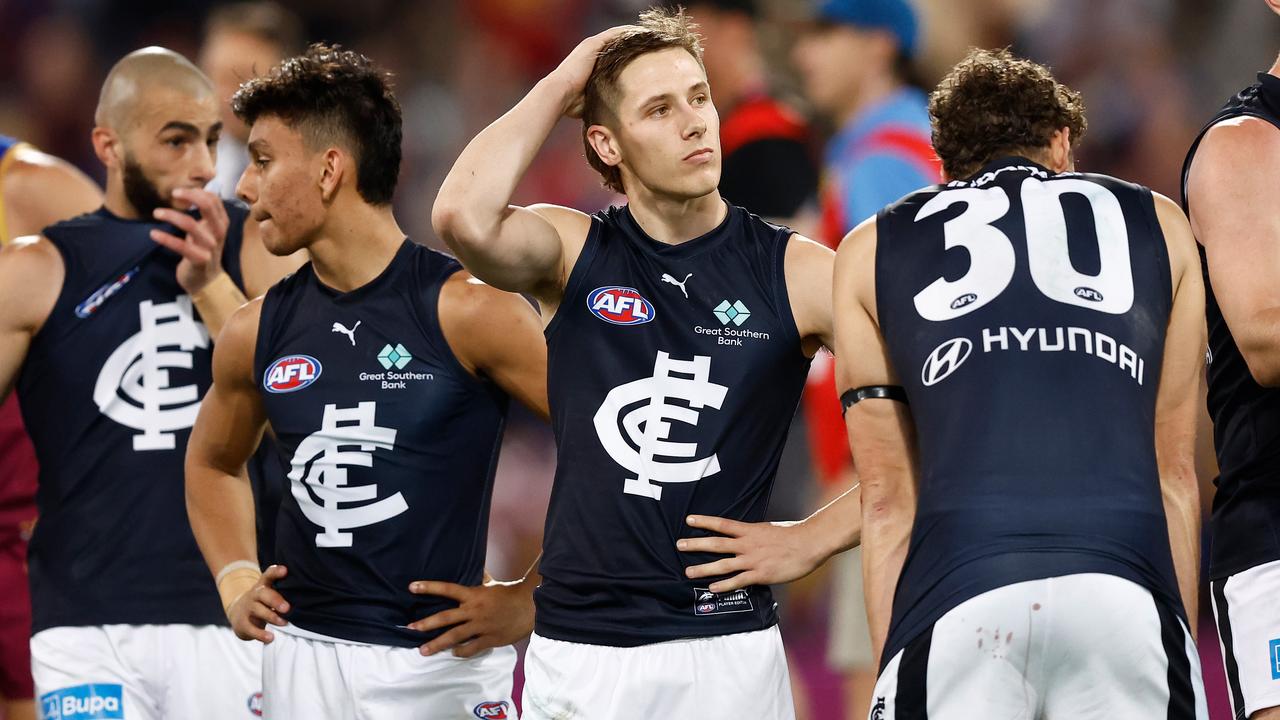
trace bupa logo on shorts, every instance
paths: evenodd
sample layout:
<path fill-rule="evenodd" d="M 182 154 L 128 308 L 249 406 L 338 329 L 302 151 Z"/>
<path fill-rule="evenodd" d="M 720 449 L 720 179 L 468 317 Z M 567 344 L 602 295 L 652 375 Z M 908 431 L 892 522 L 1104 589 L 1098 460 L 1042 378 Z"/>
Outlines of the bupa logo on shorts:
<path fill-rule="evenodd" d="M 695 588 L 695 615 L 699 616 L 745 612 L 753 611 L 753 605 L 749 592 L 745 589 L 740 589 L 724 593 L 714 593 L 706 588 Z"/>
<path fill-rule="evenodd" d="M 926 386 L 931 386 L 943 380 L 957 370 L 970 355 L 973 349 L 973 343 L 966 338 L 953 338 L 942 343 L 933 350 L 924 363 L 921 373 L 921 381 Z"/>
<path fill-rule="evenodd" d="M 588 309 L 597 317 L 612 324 L 621 325 L 635 325 L 647 323 L 653 320 L 655 315 L 653 305 L 633 288 L 617 286 L 608 286 L 595 289 L 587 298 Z"/>
<path fill-rule="evenodd" d="M 255 692 L 247 699 L 247 707 L 249 712 L 252 716 L 259 717 L 263 716 L 263 696 L 262 692 Z"/>
<path fill-rule="evenodd" d="M 134 268 L 101 286 L 75 307 L 75 314 L 78 318 L 85 319 L 91 316 L 108 300 L 122 289 L 139 272 L 139 266 Z"/>
<path fill-rule="evenodd" d="M 61 689 L 42 695 L 40 699 L 41 715 L 44 720 L 124 720 L 122 685 L 118 684 L 85 684 Z"/>
<path fill-rule="evenodd" d="M 473 708 L 473 713 L 477 718 L 481 718 L 485 720 L 507 720 L 510 716 L 508 713 L 509 703 L 504 701 L 488 702 L 482 702 Z"/>
<path fill-rule="evenodd" d="M 270 393 L 287 393 L 303 389 L 317 380 L 322 373 L 322 366 L 318 360 L 308 355 L 290 355 L 278 359 L 267 368 L 263 378 L 263 386 Z"/>
<path fill-rule="evenodd" d="M 1271 675 L 1273 680 L 1280 680 L 1280 638 L 1270 640 L 1269 646 L 1271 665 Z"/>

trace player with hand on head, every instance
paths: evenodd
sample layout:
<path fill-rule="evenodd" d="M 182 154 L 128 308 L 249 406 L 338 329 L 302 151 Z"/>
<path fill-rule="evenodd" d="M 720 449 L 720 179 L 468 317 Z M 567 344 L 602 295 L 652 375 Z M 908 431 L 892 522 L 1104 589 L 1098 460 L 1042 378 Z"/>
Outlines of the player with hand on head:
<path fill-rule="evenodd" d="M 546 417 L 546 358 L 536 313 L 526 299 L 479 283 L 450 258 L 409 241 L 396 223 L 391 204 L 401 160 L 401 112 L 387 76 L 362 54 L 316 44 L 239 89 L 233 101 L 236 114 L 249 125 L 250 163 L 238 186 L 270 252 L 284 255 L 306 248 L 312 261 L 234 314 L 214 351 L 214 380 L 193 431 L 187 458 L 188 506 L 193 528 L 210 569 L 216 573 L 225 611 L 238 637 L 266 642 L 263 671 L 264 715 L 288 718 L 452 718 L 510 711 L 515 650 L 503 646 L 530 632 L 529 589 L 536 581 L 481 586 L 491 489 L 509 396 Z M 288 468 L 290 490 L 280 507 L 274 554 L 278 563 L 259 573 L 254 557 L 254 499 L 241 470 L 269 424 Z M 455 657 L 432 653 L 461 642 Z"/>
<path fill-rule="evenodd" d="M 759 521 L 764 513 L 780 454 L 814 351 L 831 341 L 831 251 L 726 203 L 717 191 L 721 164 L 719 120 L 701 61 L 699 38 L 684 12 L 650 10 L 633 26 L 617 27 L 583 41 L 515 106 L 473 139 L 448 174 L 432 211 L 435 228 L 474 275 L 506 290 L 532 293 L 541 305 L 548 347 L 548 388 L 559 458 L 545 533 L 534 633 L 526 659 L 524 717 L 541 719 L 576 714 L 614 718 L 693 717 L 792 718 L 794 711 L 773 599 L 764 585 L 722 595 L 685 576 L 686 559 L 675 547 L 690 512 Z M 585 155 L 610 188 L 626 195 L 628 204 L 591 215 L 554 205 L 511 206 L 511 194 L 557 122 L 565 115 L 582 119 Z"/>

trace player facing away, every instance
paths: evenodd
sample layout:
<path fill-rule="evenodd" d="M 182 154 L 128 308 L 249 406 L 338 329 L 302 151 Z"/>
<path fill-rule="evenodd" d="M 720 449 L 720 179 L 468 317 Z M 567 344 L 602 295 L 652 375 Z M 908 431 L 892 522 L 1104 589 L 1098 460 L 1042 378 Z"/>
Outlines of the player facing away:
<path fill-rule="evenodd" d="M 212 178 L 219 125 L 217 99 L 207 78 L 182 56 L 157 47 L 129 54 L 111 69 L 101 91 L 93 135 L 95 151 L 108 170 L 105 201 L 100 210 L 45 228 L 42 236 L 20 239 L 0 252 L 0 389 L 15 386 L 39 463 L 38 522 L 31 544 L 29 568 L 33 602 L 32 668 L 40 708 L 47 718 L 93 712 L 136 720 L 178 716 L 204 718 L 250 717 L 250 704 L 259 687 L 259 652 L 238 642 L 227 626 L 187 521 L 183 500 L 182 463 L 189 432 L 210 379 L 211 338 L 248 293 L 265 290 L 264 278 L 282 275 L 292 260 L 260 261 L 261 243 L 243 205 L 224 202 L 200 188 Z"/>
<path fill-rule="evenodd" d="M 1280 304 L 1280 209 L 1266 200 L 1280 178 L 1280 64 L 1278 60 L 1250 86 L 1240 91 L 1205 126 L 1188 153 L 1183 170 L 1183 203 L 1200 246 L 1205 267 L 1209 338 L 1208 399 L 1220 472 L 1210 522 L 1209 576 L 1211 596 L 1235 718 L 1280 719 L 1280 525 L 1280 371 L 1280 335 L 1277 331 L 1276 309 Z M 1268 0 L 1269 9 L 1280 14 L 1280 0 Z"/>
<path fill-rule="evenodd" d="M 1086 127 L 1080 98 L 1040 66 L 1003 52 L 978 50 L 955 66 L 930 97 L 934 144 L 950 182 L 910 194 L 852 231 L 838 252 L 835 282 L 837 357 L 851 447 L 863 482 L 863 545 L 868 612 L 881 660 L 872 718 L 1207 718 L 1197 655 L 1185 618 L 1195 617 L 1199 507 L 1192 460 L 1196 391 L 1204 354 L 1203 291 L 1191 228 L 1175 204 L 1145 188 L 1109 177 L 1073 171 L 1072 147 Z"/>
<path fill-rule="evenodd" d="M 33 720 L 36 716 L 30 657 L 31 609 L 26 567 L 28 540 L 36 518 L 37 465 L 34 451 L 22 422 L 15 394 L 0 406 L 0 515 L 0 587 L 6 588 L 0 596 L 0 706 L 9 720 Z M 49 224 L 97 209 L 102 203 L 102 192 L 85 174 L 65 161 L 42 152 L 15 138 L 0 135 L 0 248 L 19 237 L 37 233 Z"/>
<path fill-rule="evenodd" d="M 685 576 L 686 559 L 675 548 L 690 511 L 744 520 L 761 520 L 789 424 L 813 353 L 830 339 L 831 251 L 724 202 L 716 190 L 720 172 L 718 119 L 701 63 L 698 37 L 684 14 L 653 10 L 640 15 L 639 25 L 615 28 L 585 40 L 513 108 L 472 140 L 447 176 L 432 212 L 435 227 L 475 275 L 503 289 L 531 292 L 541 304 L 548 348 L 548 388 L 559 458 L 545 533 L 535 628 L 526 659 L 525 717 L 704 718 L 792 718 L 794 713 L 774 604 L 764 585 L 722 595 Z M 511 193 L 557 121 L 565 114 L 582 118 L 586 156 L 612 189 L 625 193 L 629 203 L 591 215 L 553 205 L 509 206 Z"/>
<path fill-rule="evenodd" d="M 545 416 L 546 359 L 537 316 L 527 300 L 477 282 L 453 259 L 406 240 L 391 211 L 401 155 L 401 113 L 386 76 L 362 55 L 317 44 L 242 87 L 233 100 L 236 114 L 250 125 L 250 163 L 238 186 L 273 253 L 308 249 L 312 261 L 234 314 L 214 353 L 214 382 L 195 425 L 186 463 L 192 523 L 237 635 L 266 643 L 263 668 L 264 716 L 279 718 L 405 718 L 514 717 L 511 689 L 516 652 L 510 647 L 490 649 L 466 660 L 447 655 L 424 657 L 417 649 L 437 635 L 416 629 L 424 617 L 456 607 L 448 598 L 413 594 L 410 583 L 426 577 L 474 587 L 482 582 L 490 493 L 509 395 Z M 279 509 L 274 564 L 260 575 L 254 557 L 253 496 L 241 471 L 269 422 L 289 471 L 290 489 Z M 527 592 L 511 605 L 528 606 Z"/>

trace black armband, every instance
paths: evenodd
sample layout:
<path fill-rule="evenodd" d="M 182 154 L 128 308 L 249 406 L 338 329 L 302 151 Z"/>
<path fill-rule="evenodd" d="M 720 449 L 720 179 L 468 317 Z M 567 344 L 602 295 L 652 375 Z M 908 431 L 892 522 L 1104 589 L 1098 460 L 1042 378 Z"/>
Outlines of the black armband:
<path fill-rule="evenodd" d="M 842 408 L 842 413 L 846 413 L 848 409 L 860 401 L 868 399 L 886 399 L 908 404 L 908 399 L 904 387 L 896 385 L 876 385 L 861 387 L 849 390 L 840 396 Z"/>

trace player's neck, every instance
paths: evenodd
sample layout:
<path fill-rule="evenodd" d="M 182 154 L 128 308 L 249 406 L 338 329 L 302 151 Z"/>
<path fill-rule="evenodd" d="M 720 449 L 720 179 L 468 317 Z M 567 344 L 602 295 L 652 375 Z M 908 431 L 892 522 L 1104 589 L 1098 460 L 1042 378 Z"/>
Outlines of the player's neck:
<path fill-rule="evenodd" d="M 701 236 L 713 230 L 723 222 L 728 210 L 718 191 L 693 199 L 674 199 L 643 191 L 628 196 L 628 205 L 630 213 L 642 230 L 650 237 L 660 242 L 675 245 Z"/>
<path fill-rule="evenodd" d="M 327 286 L 341 292 L 350 292 L 376 279 L 390 263 L 406 237 L 395 219 L 390 205 L 374 206 L 361 202 L 350 202 L 350 207 L 330 210 L 329 217 L 316 240 L 307 246 L 317 277 Z"/>
<path fill-rule="evenodd" d="M 105 191 L 103 207 L 114 216 L 122 219 L 133 220 L 145 219 L 149 220 L 152 218 L 141 218 L 139 212 L 128 199 L 121 181 L 114 181 L 109 177 Z"/>

